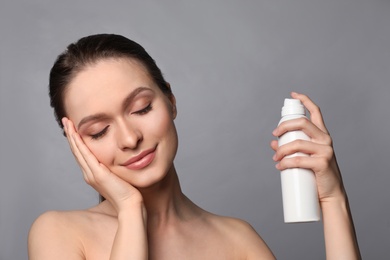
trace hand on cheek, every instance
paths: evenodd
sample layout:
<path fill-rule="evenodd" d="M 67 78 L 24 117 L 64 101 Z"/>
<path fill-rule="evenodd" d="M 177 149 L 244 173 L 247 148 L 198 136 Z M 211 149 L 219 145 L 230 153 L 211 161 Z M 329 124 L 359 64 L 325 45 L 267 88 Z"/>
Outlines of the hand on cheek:
<path fill-rule="evenodd" d="M 125 209 L 128 204 L 139 203 L 142 201 L 142 197 L 139 191 L 131 185 L 112 173 L 106 166 L 99 162 L 85 144 L 78 133 L 76 131 L 73 122 L 67 118 L 63 118 L 62 120 L 67 138 L 72 152 L 82 171 L 85 181 L 104 197 L 111 202 L 118 212 L 122 209 Z"/>

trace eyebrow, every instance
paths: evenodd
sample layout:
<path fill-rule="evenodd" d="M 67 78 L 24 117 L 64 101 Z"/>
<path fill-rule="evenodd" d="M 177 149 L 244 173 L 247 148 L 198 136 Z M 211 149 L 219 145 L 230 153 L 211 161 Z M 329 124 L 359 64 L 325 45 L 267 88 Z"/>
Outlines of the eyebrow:
<path fill-rule="evenodd" d="M 125 110 L 132 102 L 135 97 L 140 93 L 144 91 L 152 91 L 152 89 L 145 87 L 138 87 L 127 96 L 124 100 L 122 104 L 122 109 Z"/>
<path fill-rule="evenodd" d="M 126 109 L 131 103 L 138 94 L 144 91 L 148 91 L 146 90 L 153 91 L 149 88 L 145 87 L 138 87 L 127 96 L 122 103 L 122 109 Z M 92 121 L 96 121 L 104 119 L 106 119 L 109 117 L 105 114 L 103 113 L 100 113 L 96 114 L 84 117 L 78 124 L 77 127 L 79 130 L 82 125 Z"/>

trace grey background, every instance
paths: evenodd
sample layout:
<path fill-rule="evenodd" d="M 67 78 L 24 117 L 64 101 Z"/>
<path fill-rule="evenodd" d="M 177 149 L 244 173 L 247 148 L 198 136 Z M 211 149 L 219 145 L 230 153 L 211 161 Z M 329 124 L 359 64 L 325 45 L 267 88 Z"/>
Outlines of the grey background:
<path fill-rule="evenodd" d="M 184 192 L 198 204 L 209 211 L 245 219 L 259 232 L 279 259 L 325 259 L 322 223 L 288 225 L 283 223 L 279 173 L 275 170 L 269 143 L 272 139 L 271 132 L 277 124 L 283 99 L 293 90 L 306 93 L 320 105 L 334 140 L 336 152 L 349 196 L 362 254 L 365 259 L 386 259 L 389 255 L 390 237 L 389 176 L 390 21 L 390 2 L 385 0 L 340 0 L 174 1 L 98 1 L 94 0 L 76 1 L 6 1 L 0 2 L 0 204 L 0 259 L 27 259 L 26 241 L 28 230 L 34 219 L 46 210 L 64 210 L 90 207 L 98 201 L 96 193 L 83 182 L 80 172 L 54 119 L 47 94 L 48 74 L 55 57 L 71 42 L 89 34 L 107 32 L 122 34 L 142 44 L 156 60 L 170 82 L 177 97 L 179 115 L 176 121 L 179 133 L 180 145 L 176 163 Z"/>

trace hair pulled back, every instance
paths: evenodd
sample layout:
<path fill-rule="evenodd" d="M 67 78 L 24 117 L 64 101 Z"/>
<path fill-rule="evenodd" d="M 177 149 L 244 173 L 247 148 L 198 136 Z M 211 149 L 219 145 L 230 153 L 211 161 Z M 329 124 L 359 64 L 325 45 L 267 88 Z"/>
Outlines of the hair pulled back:
<path fill-rule="evenodd" d="M 63 130 L 63 125 L 61 119 L 66 116 L 64 104 L 64 95 L 67 87 L 75 76 L 89 65 L 91 65 L 101 60 L 113 58 L 127 58 L 135 60 L 141 63 L 146 69 L 154 81 L 163 92 L 167 95 L 171 95 L 171 90 L 164 78 L 161 71 L 158 67 L 153 59 L 141 45 L 121 35 L 109 34 L 97 34 L 84 37 L 80 39 L 76 42 L 69 45 L 65 51 L 58 56 L 50 72 L 49 87 L 50 105 L 53 107 L 56 120 Z"/>

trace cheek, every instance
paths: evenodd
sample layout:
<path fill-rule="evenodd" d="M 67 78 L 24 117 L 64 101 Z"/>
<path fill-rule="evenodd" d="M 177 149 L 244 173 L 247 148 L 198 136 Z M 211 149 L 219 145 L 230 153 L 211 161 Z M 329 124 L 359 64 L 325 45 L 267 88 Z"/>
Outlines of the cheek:
<path fill-rule="evenodd" d="M 89 149 L 99 162 L 104 164 L 104 165 L 108 166 L 112 163 L 113 159 L 113 155 L 116 148 L 112 145 L 116 142 L 110 142 L 107 140 L 99 140 L 101 141 L 96 141 L 86 142 L 86 144 Z"/>
<path fill-rule="evenodd" d="M 162 113 L 156 116 L 153 121 L 154 124 L 150 126 L 150 132 L 152 132 L 154 139 L 159 140 L 161 147 L 164 151 L 165 156 L 168 161 L 173 161 L 175 157 L 177 151 L 178 145 L 178 138 L 174 122 L 174 119 L 172 115 L 169 111 L 165 111 L 165 113 Z"/>
<path fill-rule="evenodd" d="M 165 110 L 161 110 L 161 112 L 154 114 L 152 118 L 148 122 L 148 124 L 144 126 L 147 127 L 149 134 L 150 132 L 153 136 L 161 138 L 165 138 L 171 135 L 171 134 L 175 134 L 175 129 L 173 121 L 173 118 L 168 111 L 164 109 Z"/>

